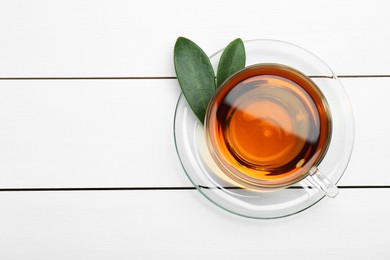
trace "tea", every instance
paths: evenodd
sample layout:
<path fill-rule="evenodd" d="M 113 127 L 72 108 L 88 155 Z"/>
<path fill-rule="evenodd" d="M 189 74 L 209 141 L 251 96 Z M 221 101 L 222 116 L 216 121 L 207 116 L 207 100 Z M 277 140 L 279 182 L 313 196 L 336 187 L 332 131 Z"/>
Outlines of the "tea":
<path fill-rule="evenodd" d="M 297 70 L 282 65 L 272 64 L 265 64 L 249 67 L 234 75 L 224 83 L 216 93 L 209 106 L 205 124 L 209 147 L 216 162 L 222 167 L 229 178 L 244 185 L 260 187 L 281 187 L 289 185 L 305 177 L 313 166 L 320 162 L 326 151 L 331 135 L 331 122 L 328 106 L 322 94 L 311 80 Z"/>

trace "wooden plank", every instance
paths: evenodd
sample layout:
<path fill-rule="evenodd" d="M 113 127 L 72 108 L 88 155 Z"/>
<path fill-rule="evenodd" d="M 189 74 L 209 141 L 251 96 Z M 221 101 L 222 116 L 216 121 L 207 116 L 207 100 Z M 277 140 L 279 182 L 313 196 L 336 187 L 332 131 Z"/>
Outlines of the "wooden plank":
<path fill-rule="evenodd" d="M 238 5 L 236 1 L 214 2 L 200 0 L 190 5 L 179 0 L 157 1 L 135 1 L 103 0 L 98 2 L 91 0 L 81 2 L 76 0 L 58 1 L 39 0 L 33 1 L 17 1 L 7 0 L 2 2 L 0 13 L 1 38 L 0 45 L 0 77 L 87 76 L 174 76 L 172 60 L 173 45 L 178 36 L 186 36 L 199 43 L 209 55 L 221 48 L 237 36 L 247 39 L 269 38 L 289 41 L 308 49 L 323 59 L 339 74 L 390 74 L 390 51 L 388 47 L 390 40 L 390 31 L 388 31 L 390 3 L 384 0 L 377 1 L 373 4 L 367 1 L 340 1 L 334 0 L 318 2 L 309 0 L 297 1 L 266 1 L 254 5 L 253 1 L 242 1 Z"/>
<path fill-rule="evenodd" d="M 208 258 L 218 256 L 239 257 L 265 257 L 269 259 L 284 259 L 292 255 L 304 258 L 315 257 L 322 259 L 348 259 L 365 258 L 386 259 L 390 257 L 390 227 L 387 223 L 390 216 L 389 205 L 390 189 L 377 190 L 342 190 L 337 199 L 325 199 L 313 207 L 297 215 L 282 219 L 272 220 L 256 220 L 239 217 L 226 212 L 213 205 L 195 191 L 65 192 L 13 192 L 0 194 L 0 258 L 5 259 L 123 259 L 147 257 L 168 256 L 178 258 L 195 256 Z"/>
<path fill-rule="evenodd" d="M 387 116 L 390 110 L 387 100 L 390 96 L 390 78 L 382 79 L 375 79 L 369 78 L 363 79 L 341 79 L 344 85 L 351 101 L 355 119 L 355 144 L 350 163 L 344 176 L 340 183 L 343 184 L 353 183 L 363 185 L 365 184 L 372 185 L 390 184 L 390 177 L 388 173 L 388 154 L 385 148 L 390 144 L 390 140 L 386 137 L 390 129 L 390 117 Z M 359 176 L 359 181 L 355 180 L 356 176 Z"/>
<path fill-rule="evenodd" d="M 1 81 L 0 96 L 0 167 L 2 187 L 35 187 L 114 186 L 129 185 L 144 186 L 173 183 L 187 186 L 189 183 L 182 173 L 180 164 L 175 155 L 175 149 L 173 141 L 173 119 L 175 104 L 179 95 L 179 88 L 174 81 L 147 81 Z"/>
<path fill-rule="evenodd" d="M 118 187 L 191 186 L 180 165 L 173 142 L 173 117 L 179 90 L 176 80 L 86 80 L 82 81 L 0 81 L 0 180 L 2 188 L 65 187 Z M 390 78 L 359 78 L 342 80 L 350 97 L 356 118 L 356 139 L 352 159 L 340 185 L 390 185 L 390 179 L 387 173 L 387 155 L 383 147 L 390 146 L 390 140 L 384 138 L 390 129 L 390 118 L 386 116 L 390 108 L 387 98 L 390 94 Z"/>

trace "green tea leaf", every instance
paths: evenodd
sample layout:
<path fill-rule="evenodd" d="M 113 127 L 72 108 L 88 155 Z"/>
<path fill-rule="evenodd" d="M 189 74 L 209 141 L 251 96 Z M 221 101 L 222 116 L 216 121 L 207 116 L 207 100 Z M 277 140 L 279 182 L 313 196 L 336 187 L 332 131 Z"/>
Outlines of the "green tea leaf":
<path fill-rule="evenodd" d="M 244 45 L 242 40 L 239 38 L 230 43 L 224 50 L 222 54 L 218 65 L 217 76 L 217 87 L 219 87 L 225 80 L 238 71 L 245 67 L 245 62 L 246 58 Z"/>
<path fill-rule="evenodd" d="M 208 104 L 215 90 L 215 75 L 212 66 L 208 57 L 202 49 L 192 41 L 183 37 L 179 37 L 176 42 L 174 49 L 174 64 L 177 77 L 179 84 L 186 99 L 191 108 L 200 121 L 203 123 Z"/>

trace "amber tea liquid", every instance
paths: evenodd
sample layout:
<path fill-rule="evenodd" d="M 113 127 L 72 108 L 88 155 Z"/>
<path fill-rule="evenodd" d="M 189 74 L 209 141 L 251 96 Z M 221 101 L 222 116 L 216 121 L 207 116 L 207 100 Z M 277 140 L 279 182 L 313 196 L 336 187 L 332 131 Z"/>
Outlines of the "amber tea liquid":
<path fill-rule="evenodd" d="M 308 172 L 312 167 L 320 162 L 327 149 L 331 133 L 331 122 L 328 106 L 322 94 L 311 80 L 300 72 L 286 66 L 274 64 L 263 64 L 249 67 L 231 77 L 216 93 L 208 108 L 205 124 L 209 147 L 215 160 L 221 167 L 229 179 L 246 187 L 281 187 L 289 185 L 307 176 Z"/>

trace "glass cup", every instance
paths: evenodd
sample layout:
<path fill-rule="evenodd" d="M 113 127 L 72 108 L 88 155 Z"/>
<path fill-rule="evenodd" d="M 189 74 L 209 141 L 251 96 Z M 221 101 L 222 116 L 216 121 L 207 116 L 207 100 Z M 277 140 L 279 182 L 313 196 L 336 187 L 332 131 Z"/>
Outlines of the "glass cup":
<path fill-rule="evenodd" d="M 226 80 L 218 89 L 211 100 L 206 113 L 205 124 L 206 143 L 214 160 L 224 174 L 220 177 L 229 183 L 239 187 L 256 191 L 270 191 L 289 187 L 305 178 L 311 183 L 320 189 L 329 197 L 335 197 L 338 193 L 338 187 L 319 171 L 318 166 L 326 154 L 332 135 L 332 117 L 326 97 L 312 80 L 301 72 L 285 65 L 268 63 L 249 66 L 236 73 Z"/>

